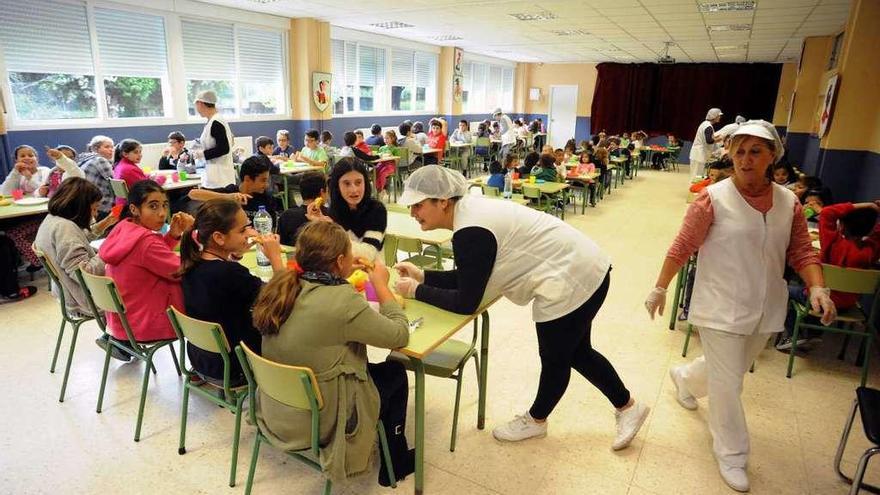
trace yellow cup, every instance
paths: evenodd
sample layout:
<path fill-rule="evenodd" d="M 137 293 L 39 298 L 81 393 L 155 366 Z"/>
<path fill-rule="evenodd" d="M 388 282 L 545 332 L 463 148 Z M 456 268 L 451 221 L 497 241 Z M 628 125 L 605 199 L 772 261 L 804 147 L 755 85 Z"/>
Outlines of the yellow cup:
<path fill-rule="evenodd" d="M 529 178 L 529 183 L 531 184 L 535 184 L 536 182 L 536 176 L 532 175 L 530 175 Z"/>

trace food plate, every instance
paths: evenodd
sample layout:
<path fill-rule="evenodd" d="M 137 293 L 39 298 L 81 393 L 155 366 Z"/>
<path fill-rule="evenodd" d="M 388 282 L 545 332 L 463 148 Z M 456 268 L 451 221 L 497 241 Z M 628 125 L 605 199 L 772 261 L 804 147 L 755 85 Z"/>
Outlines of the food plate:
<path fill-rule="evenodd" d="M 18 200 L 14 201 L 15 204 L 21 206 L 30 206 L 43 204 L 48 202 L 50 198 L 42 197 L 29 197 Z"/>

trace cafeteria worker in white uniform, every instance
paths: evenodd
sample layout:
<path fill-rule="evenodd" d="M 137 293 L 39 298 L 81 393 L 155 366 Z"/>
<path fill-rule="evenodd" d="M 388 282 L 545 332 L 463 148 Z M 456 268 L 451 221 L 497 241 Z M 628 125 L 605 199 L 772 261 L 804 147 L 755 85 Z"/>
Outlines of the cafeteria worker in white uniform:
<path fill-rule="evenodd" d="M 221 116 L 216 106 L 218 100 L 216 92 L 210 90 L 198 92 L 194 102 L 195 109 L 200 116 L 208 119 L 200 136 L 201 150 L 193 151 L 193 156 L 197 159 L 205 159 L 206 165 L 201 186 L 207 189 L 218 189 L 236 183 L 236 177 L 231 150 L 234 137 L 229 125 Z"/>
<path fill-rule="evenodd" d="M 409 176 L 399 202 L 410 207 L 411 214 L 424 230 L 451 229 L 456 269 L 449 271 L 424 271 L 409 263 L 399 263 L 396 267 L 401 276 L 395 287 L 400 294 L 460 314 L 473 314 L 484 299 L 503 295 L 517 305 L 532 303 L 532 317 L 535 322 L 542 368 L 536 397 L 530 409 L 492 431 L 495 438 L 504 441 L 518 441 L 547 435 L 548 417 L 565 392 L 573 368 L 601 391 L 616 409 L 617 432 L 611 448 L 618 450 L 628 446 L 647 417 L 649 408 L 633 398 L 608 360 L 590 345 L 592 321 L 604 302 L 610 283 L 611 260 L 594 242 L 569 225 L 552 216 L 509 201 L 467 194 L 467 180 L 458 172 L 437 165 L 418 168 Z"/>
<path fill-rule="evenodd" d="M 707 113 L 705 120 L 700 124 L 696 132 L 689 155 L 690 161 L 690 178 L 700 177 L 704 174 L 706 165 L 711 159 L 717 141 L 722 141 L 721 137 L 715 139 L 715 131 L 713 125 L 718 124 L 723 114 L 719 108 L 711 108 Z"/>
<path fill-rule="evenodd" d="M 729 178 L 707 187 L 688 208 L 682 227 L 667 255 L 656 283 L 645 303 L 652 320 L 656 311 L 663 315 L 668 284 L 690 255 L 699 250 L 695 282 L 689 310 L 689 322 L 699 329 L 704 354 L 690 363 L 669 370 L 676 389 L 676 399 L 682 407 L 694 411 L 698 406 L 696 399 L 709 395 L 708 421 L 713 440 L 713 448 L 721 476 L 730 487 L 738 491 L 749 491 L 749 482 L 746 470 L 749 451 L 749 437 L 741 399 L 743 377 L 772 334 L 783 330 L 788 298 L 787 286 L 783 276 L 786 263 L 795 269 L 808 287 L 812 309 L 821 312 L 823 325 L 830 323 L 835 315 L 835 308 L 825 287 L 819 258 L 811 246 L 801 205 L 793 193 L 769 179 L 768 168 L 783 156 L 782 142 L 772 124 L 760 120 L 744 122 L 733 133 L 728 153 L 734 162 L 734 174 Z"/>

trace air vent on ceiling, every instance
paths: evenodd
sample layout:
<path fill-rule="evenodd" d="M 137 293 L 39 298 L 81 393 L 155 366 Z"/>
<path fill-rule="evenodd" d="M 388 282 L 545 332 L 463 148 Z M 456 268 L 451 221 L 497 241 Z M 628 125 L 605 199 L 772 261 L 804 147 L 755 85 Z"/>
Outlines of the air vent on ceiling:
<path fill-rule="evenodd" d="M 698 6 L 698 10 L 705 13 L 722 12 L 751 11 L 755 10 L 756 2 L 752 0 L 746 1 L 711 2 L 699 3 Z"/>
<path fill-rule="evenodd" d="M 558 17 L 551 12 L 547 11 L 541 11 L 543 12 L 529 13 L 519 13 L 507 14 L 510 16 L 518 20 L 523 21 L 539 21 L 556 19 Z"/>
<path fill-rule="evenodd" d="M 463 38 L 458 36 L 452 35 L 442 35 L 438 36 L 434 36 L 430 38 L 433 40 L 438 41 L 456 41 L 463 40 Z"/>
<path fill-rule="evenodd" d="M 387 22 L 374 23 L 370 24 L 370 26 L 383 29 L 391 29 L 404 28 L 415 27 L 409 24 L 397 21 L 385 21 Z"/>
<path fill-rule="evenodd" d="M 748 43 L 742 43 L 744 44 L 732 45 L 713 45 L 715 50 L 718 51 L 741 50 L 748 48 Z"/>
<path fill-rule="evenodd" d="M 572 30 L 556 30 L 550 31 L 554 34 L 558 36 L 583 36 L 591 34 L 587 31 L 582 29 L 574 29 Z"/>
<path fill-rule="evenodd" d="M 708 25 L 707 28 L 709 32 L 716 32 L 739 31 L 751 31 L 751 24 L 725 24 L 723 25 Z"/>

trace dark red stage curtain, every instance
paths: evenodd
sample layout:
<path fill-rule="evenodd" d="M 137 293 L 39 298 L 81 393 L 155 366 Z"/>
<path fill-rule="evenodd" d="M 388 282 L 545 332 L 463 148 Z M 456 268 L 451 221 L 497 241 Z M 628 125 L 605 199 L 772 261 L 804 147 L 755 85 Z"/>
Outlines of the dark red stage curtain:
<path fill-rule="evenodd" d="M 697 127 L 704 119 L 709 108 L 717 107 L 723 110 L 722 125 L 731 122 L 738 114 L 750 119 L 772 120 L 782 64 L 674 64 L 670 65 L 601 63 L 597 66 L 598 77 L 592 105 L 591 130 L 593 134 L 604 131 L 610 134 L 618 134 L 626 131 L 643 130 L 652 135 L 670 132 L 685 140 L 692 140 Z"/>

